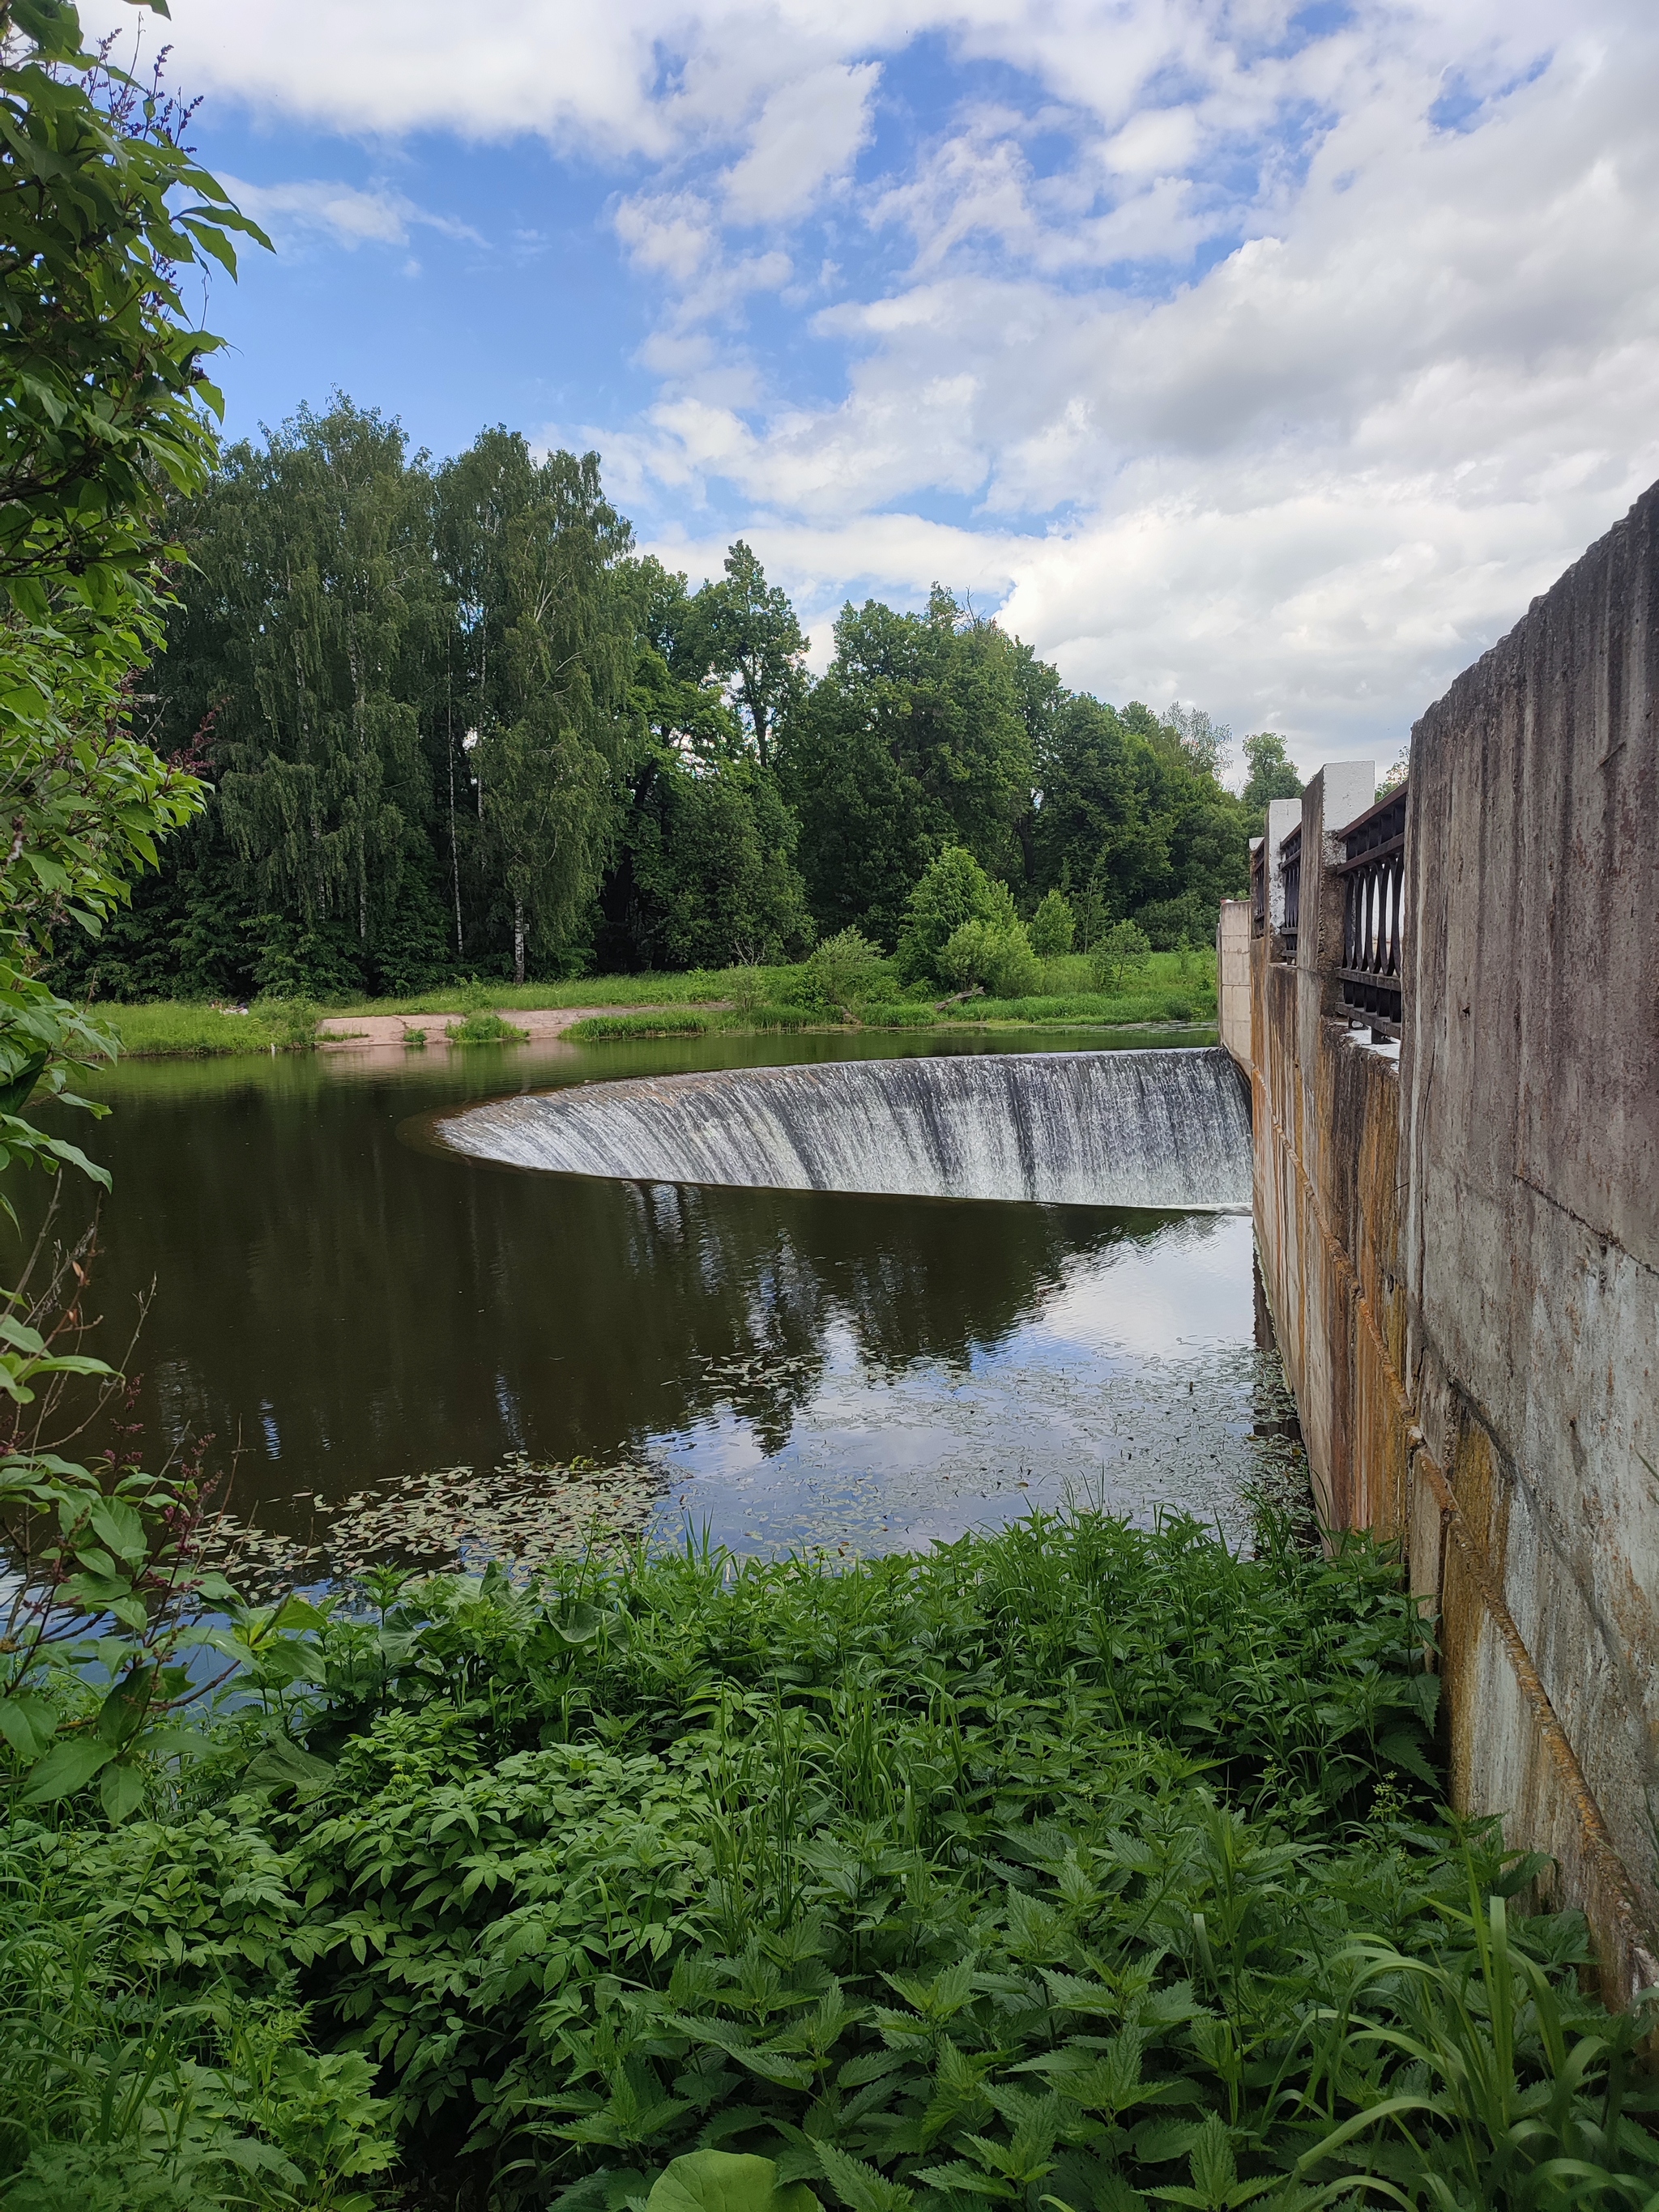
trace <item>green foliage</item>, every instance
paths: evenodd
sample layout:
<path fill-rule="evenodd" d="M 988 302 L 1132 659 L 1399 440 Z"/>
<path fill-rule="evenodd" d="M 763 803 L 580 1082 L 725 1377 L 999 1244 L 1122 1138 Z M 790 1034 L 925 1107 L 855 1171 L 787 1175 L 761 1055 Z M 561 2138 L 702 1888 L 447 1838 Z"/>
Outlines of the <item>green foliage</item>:
<path fill-rule="evenodd" d="M 930 863 L 908 897 L 896 957 L 897 971 L 902 981 L 944 983 L 952 980 L 942 964 L 946 945 L 963 924 L 975 921 L 996 927 L 1006 923 L 1011 909 L 998 902 L 995 888 L 974 855 L 960 846 L 946 846 Z"/>
<path fill-rule="evenodd" d="M 450 1042 L 461 1045 L 489 1044 L 523 1042 L 529 1033 L 508 1023 L 499 1013 L 481 1009 L 470 1013 L 461 1022 L 447 1025 L 445 1034 Z"/>
<path fill-rule="evenodd" d="M 1283 737 L 1277 732 L 1263 732 L 1244 738 L 1243 748 L 1249 774 L 1240 802 L 1257 831 L 1269 801 L 1300 797 L 1304 785 L 1288 756 Z"/>
<path fill-rule="evenodd" d="M 665 1009 L 629 1014 L 592 1017 L 573 1024 L 565 1034 L 574 1042 L 592 1042 L 641 1037 L 705 1035 L 713 1025 L 708 1016 L 687 1011 Z"/>
<path fill-rule="evenodd" d="M 749 760 L 726 761 L 694 775 L 672 757 L 660 763 L 629 828 L 634 902 L 629 924 L 631 950 L 648 964 L 675 968 L 770 964 L 799 957 L 815 934 L 801 878 L 793 862 L 797 826 L 771 775 Z"/>
<path fill-rule="evenodd" d="M 1299 2212 L 1360 2189 L 1425 2212 L 1644 2205 L 1659 2177 L 1635 2053 L 1644 2020 L 1612 2021 L 1578 1993 L 1582 1925 L 1508 1912 L 1540 1864 L 1431 1820 L 1433 1691 L 1418 1614 L 1389 1561 L 1363 1544 L 1310 1558 L 1265 1531 L 1262 1556 L 1243 1559 L 1188 1521 L 1144 1531 L 1085 1515 L 843 1568 L 672 1554 L 608 1571 L 573 1563 L 537 1584 L 386 1577 L 365 1613 L 326 1612 L 272 1645 L 283 1616 L 243 1614 L 216 1639 L 253 1694 L 217 1723 L 180 1800 L 160 1818 L 110 1828 L 72 1806 L 54 1836 L 14 1829 L 0 1874 L 41 1904 L 0 1941 L 0 2054 L 21 2121 L 0 2140 L 11 2172 L 93 2133 L 90 2087 L 142 2076 L 100 2126 L 147 2187 L 162 2157 L 186 2155 L 203 2203 L 235 2156 L 252 2203 L 341 2204 L 395 2131 L 405 2170 L 451 2202 L 777 2211 L 962 2212 L 988 2198 L 1021 2208 L 1261 2204 Z M 311 1997 L 310 2051 L 290 1993 L 296 1968 Z M 143 2030 L 94 2038 L 92 2012 Z"/>
<path fill-rule="evenodd" d="M 182 297 L 185 278 L 215 264 L 235 274 L 234 233 L 263 235 L 179 143 L 182 117 L 154 86 L 143 87 L 84 51 L 76 11 L 63 0 L 8 0 L 0 9 L 0 201 L 7 251 L 0 264 L 0 575 L 23 626 L 62 619 L 79 647 L 106 652 L 104 681 L 131 662 L 121 632 L 149 618 L 158 601 L 155 565 L 171 536 L 164 525 L 167 492 L 199 489 L 213 463 L 219 395 L 203 376 L 200 362 L 222 342 L 198 328 Z"/>
<path fill-rule="evenodd" d="M 113 1911 L 97 1878 L 108 1845 L 98 1834 L 14 1822 L 0 1844 L 0 2045 L 6 2068 L 0 2111 L 0 2187 L 8 2205 L 45 2212 L 217 2212 L 221 2207 L 313 2208 L 313 2212 L 368 2212 L 372 2199 L 357 2183 L 382 2172 L 395 2155 L 369 2062 L 356 2053 L 319 2054 L 307 2046 L 304 2014 L 272 1974 L 272 1994 L 252 1999 L 222 1980 L 187 1993 L 168 1982 L 167 1965 L 137 1966 L 130 1953 L 134 1905 L 140 1928 L 161 1920 L 183 1953 L 204 1875 L 222 1899 L 232 1885 L 269 1886 L 271 1854 L 221 1849 L 204 1835 L 188 1863 L 170 1868 L 149 1895 L 124 1897 L 126 1911 Z M 158 1832 L 129 1831 L 153 1863 Z"/>
<path fill-rule="evenodd" d="M 842 1016 L 849 1015 L 864 1000 L 874 994 L 886 968 L 881 951 L 854 928 L 848 928 L 819 944 L 805 964 L 801 981 L 803 1002 Z"/>
<path fill-rule="evenodd" d="M 556 453 L 536 463 L 524 438 L 497 428 L 441 471 L 437 486 L 439 544 L 463 630 L 465 685 L 459 708 L 478 738 L 470 762 L 477 784 L 482 868 L 510 926 L 513 980 L 523 983 L 532 944 L 550 958 L 580 938 L 617 834 L 617 778 L 630 757 L 635 727 L 627 705 L 637 644 L 638 586 L 627 562 L 632 532 L 601 493 L 598 456 Z"/>
<path fill-rule="evenodd" d="M 696 597 L 694 635 L 688 647 L 703 669 L 730 684 L 762 771 L 771 768 L 777 725 L 805 693 L 805 656 L 809 644 L 784 591 L 767 584 L 762 567 L 750 548 L 739 539 L 727 551 L 722 579 L 708 584 Z"/>
<path fill-rule="evenodd" d="M 1042 981 L 1042 968 L 1024 926 L 1014 916 L 1010 899 L 994 920 L 972 919 L 957 926 L 938 957 L 936 967 L 944 978 L 960 988 L 977 987 L 1000 999 L 1017 999 L 1039 990 Z"/>
<path fill-rule="evenodd" d="M 1076 920 L 1073 906 L 1063 892 L 1056 888 L 1047 891 L 1036 908 L 1028 929 L 1032 951 L 1043 961 L 1062 957 L 1072 951 L 1076 933 Z"/>
<path fill-rule="evenodd" d="M 1104 992 L 1117 992 L 1145 974 L 1149 966 L 1152 948 L 1146 933 L 1133 921 L 1116 923 L 1102 939 L 1090 957 L 1097 988 Z"/>
<path fill-rule="evenodd" d="M 802 821 L 801 860 L 815 914 L 826 931 L 853 924 L 885 945 L 897 938 L 908 897 L 928 856 L 945 845 L 966 848 L 984 867 L 1008 876 L 1018 866 L 1018 828 L 1030 808 L 1033 747 L 1026 709 L 1030 656 L 994 624 L 967 617 L 950 594 L 936 586 L 925 615 L 903 615 L 877 603 L 844 608 L 836 625 L 836 653 L 830 670 L 789 720 L 783 748 L 784 781 Z"/>

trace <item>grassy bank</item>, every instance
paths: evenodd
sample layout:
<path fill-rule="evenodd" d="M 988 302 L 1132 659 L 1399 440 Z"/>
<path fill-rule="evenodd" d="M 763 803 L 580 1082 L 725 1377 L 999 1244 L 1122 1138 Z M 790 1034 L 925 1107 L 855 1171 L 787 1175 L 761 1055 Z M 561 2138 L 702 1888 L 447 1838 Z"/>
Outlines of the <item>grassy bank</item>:
<path fill-rule="evenodd" d="M 643 2206 L 665 2168 L 732 2212 L 1145 2212 L 1151 2204 L 1308 2212 L 1334 2202 L 1431 2208 L 1638 2206 L 1659 2181 L 1626 2029 L 1578 1994 L 1583 1927 L 1512 1910 L 1534 1868 L 1440 1820 L 1422 1628 L 1390 1563 L 1361 1546 L 1327 1560 L 1279 1542 L 1241 1560 L 1191 1522 L 1146 1533 L 1084 1517 L 849 1568 L 668 1557 L 610 1573 L 574 1565 L 538 1585 L 380 1580 L 366 1612 L 266 1629 L 241 1679 L 254 1692 L 116 1829 L 75 1798 L 58 1823 L 16 1811 L 0 1850 L 0 2075 L 8 2086 L 0 2182 L 9 2204 L 443 2205 L 615 2212 Z M 189 2125 L 194 2166 L 180 2186 L 167 2142 Z"/>
<path fill-rule="evenodd" d="M 1108 994 L 1092 990 L 1088 962 L 1077 956 L 1046 963 L 1042 994 L 1013 1000 L 976 999 L 939 1007 L 924 991 L 903 992 L 889 964 L 876 977 L 871 1001 L 850 1018 L 815 1000 L 805 966 L 604 977 L 556 984 L 453 986 L 411 997 L 323 1008 L 277 1000 L 257 1000 L 246 1014 L 185 1002 L 100 1006 L 94 1010 L 119 1034 L 124 1054 L 191 1056 L 289 1049 L 308 1043 L 317 1016 L 349 1029 L 354 1018 L 379 1015 L 434 1017 L 491 1011 L 510 1018 L 515 1012 L 588 1006 L 641 1010 L 637 1016 L 606 1013 L 574 1025 L 568 1033 L 579 1041 L 730 1030 L 762 1032 L 847 1025 L 913 1029 L 959 1024 L 1125 1025 L 1213 1020 L 1216 1003 L 1212 959 L 1200 952 L 1156 954 L 1131 988 Z"/>

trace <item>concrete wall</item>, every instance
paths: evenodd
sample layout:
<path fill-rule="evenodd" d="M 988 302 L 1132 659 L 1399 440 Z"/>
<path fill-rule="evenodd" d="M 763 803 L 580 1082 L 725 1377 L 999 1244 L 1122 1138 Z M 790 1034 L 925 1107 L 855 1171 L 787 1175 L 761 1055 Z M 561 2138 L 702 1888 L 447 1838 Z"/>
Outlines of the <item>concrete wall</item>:
<path fill-rule="evenodd" d="M 1220 1042 L 1242 1067 L 1248 1069 L 1250 1060 L 1250 910 L 1249 901 L 1222 901 L 1217 935 L 1218 1017 Z"/>
<path fill-rule="evenodd" d="M 1328 874 L 1318 892 L 1304 857 L 1301 935 L 1293 966 L 1271 936 L 1252 945 L 1252 1058 L 1261 1262 L 1323 1505 L 1334 1526 L 1369 1526 L 1404 1543 L 1413 1586 L 1440 1609 L 1446 1733 L 1456 1802 L 1504 1815 L 1510 1841 L 1558 1860 L 1559 1893 L 1589 1911 L 1612 1996 L 1658 1979 L 1654 1827 L 1659 1807 L 1659 487 L 1427 712 L 1413 732 L 1407 845 L 1405 1015 L 1401 1048 L 1378 1048 L 1340 1018 L 1337 983 L 1342 884 Z M 1316 780 L 1302 804 L 1304 856 L 1364 805 L 1349 765 Z"/>

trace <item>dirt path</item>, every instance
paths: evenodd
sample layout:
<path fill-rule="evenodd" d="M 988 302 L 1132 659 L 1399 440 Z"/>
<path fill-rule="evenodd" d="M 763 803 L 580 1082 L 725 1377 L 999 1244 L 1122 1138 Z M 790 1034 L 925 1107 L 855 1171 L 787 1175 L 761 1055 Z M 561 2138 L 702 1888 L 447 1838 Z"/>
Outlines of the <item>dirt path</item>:
<path fill-rule="evenodd" d="M 337 1016 L 326 1018 L 319 1030 L 319 1042 L 325 1049 L 362 1048 L 401 1045 L 407 1030 L 423 1030 L 429 1045 L 446 1046 L 445 1025 L 461 1023 L 466 1017 L 459 1009 L 448 1012 L 398 1015 Z M 638 1006 L 603 1006 L 526 1010 L 506 1008 L 498 1010 L 508 1024 L 526 1032 L 532 1042 L 557 1036 L 576 1023 L 592 1016 L 673 1011 Z"/>

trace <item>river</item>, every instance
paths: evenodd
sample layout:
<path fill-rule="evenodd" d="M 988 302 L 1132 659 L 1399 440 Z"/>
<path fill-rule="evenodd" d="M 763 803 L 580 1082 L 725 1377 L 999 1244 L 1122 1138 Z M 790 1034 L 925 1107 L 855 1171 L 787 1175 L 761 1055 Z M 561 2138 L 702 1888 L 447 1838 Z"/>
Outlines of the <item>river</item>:
<path fill-rule="evenodd" d="M 433 1142 L 433 1122 L 463 1102 L 605 1078 L 933 1052 L 939 1042 L 885 1034 L 414 1050 L 128 1064 L 100 1084 L 112 1115 L 75 1133 L 115 1177 L 101 1210 L 94 1348 L 120 1360 L 138 1320 L 131 1412 L 152 1459 L 209 1436 L 208 1464 L 230 1471 L 234 1508 L 270 1530 L 300 1534 L 339 1498 L 444 1468 L 631 1458 L 656 1471 L 655 1532 L 698 1531 L 740 1550 L 894 1548 L 1076 1498 L 1145 1518 L 1172 1504 L 1240 1533 L 1267 1432 L 1284 1413 L 1274 1361 L 1261 1351 L 1248 1215 L 633 1182 L 528 1172 L 455 1155 Z M 76 1227 L 86 1198 L 66 1177 L 58 1232 Z M 947 1041 L 952 1053 L 999 1048 L 972 1034 Z"/>

